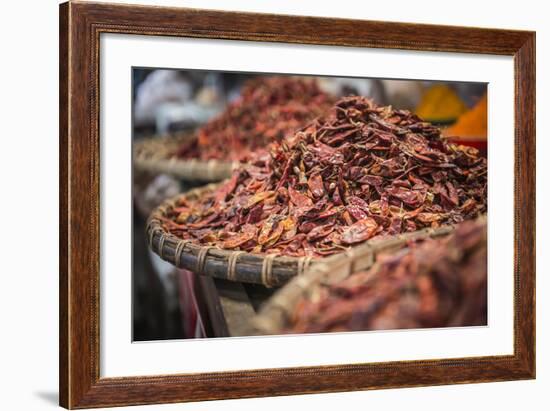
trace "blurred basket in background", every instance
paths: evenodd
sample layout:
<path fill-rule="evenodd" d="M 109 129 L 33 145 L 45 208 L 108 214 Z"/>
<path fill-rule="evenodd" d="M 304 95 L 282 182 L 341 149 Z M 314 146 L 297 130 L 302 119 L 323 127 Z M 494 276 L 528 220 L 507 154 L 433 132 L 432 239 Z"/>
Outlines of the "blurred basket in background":
<path fill-rule="evenodd" d="M 232 170 L 240 163 L 215 160 L 204 161 L 197 159 L 182 159 L 175 156 L 174 154 L 181 145 L 189 139 L 193 138 L 193 134 L 189 132 L 181 132 L 162 136 L 145 138 L 135 142 L 133 153 L 134 158 L 133 163 L 136 170 L 150 173 L 151 174 L 167 174 L 188 182 L 215 182 L 223 180 L 231 176 Z"/>
<path fill-rule="evenodd" d="M 325 290 L 336 284 L 341 284 L 351 276 L 359 272 L 371 269 L 366 276 L 373 282 L 386 280 L 379 277 L 374 269 L 381 255 L 389 256 L 392 265 L 402 252 L 409 252 L 406 248 L 410 243 L 422 240 L 447 237 L 451 239 L 450 233 L 455 232 L 452 227 L 442 227 L 437 229 L 426 229 L 411 233 L 396 236 L 370 240 L 366 245 L 351 250 L 347 254 L 335 256 L 331 259 L 314 265 L 302 276 L 295 278 L 273 296 L 262 308 L 254 321 L 259 334 L 286 334 L 293 327 L 298 305 L 306 306 L 305 310 L 311 314 L 311 307 L 321 299 Z M 396 296 L 388 295 L 386 299 L 382 296 L 370 300 L 367 309 L 382 309 L 387 302 Z M 474 222 L 468 222 L 469 227 L 479 230 L 485 230 L 485 216 Z M 457 316 L 469 307 L 461 306 L 455 307 Z M 345 298 L 337 304 L 345 310 L 346 303 Z M 480 236 L 486 247 L 486 234 Z M 389 287 L 381 289 L 388 291 L 393 288 Z M 350 314 L 343 311 L 339 315 L 345 315 Z M 346 291 L 342 289 L 341 292 L 344 296 Z M 454 253 L 451 248 L 448 253 Z M 339 331 L 349 331 L 344 328 Z M 406 282 L 403 289 L 408 287 Z M 300 332 L 293 329 L 293 333 Z M 444 266 L 438 268 L 444 270 Z"/>

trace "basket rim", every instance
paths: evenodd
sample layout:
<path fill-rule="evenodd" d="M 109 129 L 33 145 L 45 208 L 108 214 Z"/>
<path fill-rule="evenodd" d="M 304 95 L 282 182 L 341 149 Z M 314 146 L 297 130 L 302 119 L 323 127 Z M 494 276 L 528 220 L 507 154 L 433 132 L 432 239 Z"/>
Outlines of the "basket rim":
<path fill-rule="evenodd" d="M 153 211 L 148 219 L 146 231 L 149 247 L 160 257 L 179 268 L 184 268 L 199 274 L 235 281 L 261 284 L 267 287 L 279 286 L 286 282 L 295 275 L 304 273 L 308 266 L 318 259 L 310 256 L 300 257 L 284 256 L 276 254 L 261 254 L 245 252 L 241 250 L 228 250 L 213 246 L 198 245 L 188 240 L 184 240 L 165 230 L 159 218 L 166 214 L 167 210 L 175 205 L 176 201 L 183 197 L 192 197 L 211 191 L 221 184 L 212 183 L 186 192 L 166 200 Z M 244 278 L 239 275 L 239 270 L 244 266 L 255 272 L 257 278 Z M 213 272 L 212 267 L 214 262 L 225 267 L 225 272 Z M 185 254 L 188 259 L 182 259 Z"/>
<path fill-rule="evenodd" d="M 190 240 L 184 240 L 165 230 L 162 226 L 161 218 L 165 215 L 169 208 L 174 207 L 177 200 L 181 198 L 190 198 L 199 196 L 218 187 L 221 183 L 215 183 L 190 190 L 168 199 L 155 208 L 149 217 L 146 228 L 146 234 L 149 246 L 158 256 L 179 268 L 187 269 L 199 274 L 234 281 L 259 284 L 269 287 L 280 286 L 297 276 L 302 277 L 309 267 L 316 266 L 320 264 L 337 264 L 340 259 L 366 260 L 359 263 L 363 266 L 381 250 L 412 239 L 430 236 L 447 234 L 455 228 L 451 225 L 443 226 L 435 229 L 427 228 L 411 232 L 390 236 L 376 237 L 355 246 L 349 247 L 343 251 L 326 257 L 316 257 L 308 256 L 300 257 L 286 256 L 272 253 L 262 254 L 246 252 L 241 250 L 228 250 L 215 246 L 198 245 Z M 244 276 L 243 271 L 249 273 Z"/>

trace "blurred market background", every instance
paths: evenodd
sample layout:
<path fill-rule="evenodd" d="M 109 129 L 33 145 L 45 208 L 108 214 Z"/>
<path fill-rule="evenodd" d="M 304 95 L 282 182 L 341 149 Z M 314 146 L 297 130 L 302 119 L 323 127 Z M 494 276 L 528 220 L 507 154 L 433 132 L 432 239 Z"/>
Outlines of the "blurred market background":
<path fill-rule="evenodd" d="M 177 269 L 162 260 L 148 248 L 145 236 L 145 222 L 151 211 L 165 199 L 200 185 L 164 174 L 145 173 L 134 170 L 133 179 L 133 248 L 133 335 L 135 341 L 140 341 L 228 336 L 227 328 L 244 316 L 231 304 L 245 292 L 255 309 L 274 291 L 251 285 L 239 286 L 197 276 L 188 271 Z M 239 97 L 242 84 L 257 74 L 134 68 L 133 73 L 133 141 L 174 132 L 194 130 L 224 110 L 227 105 Z M 487 143 L 487 84 L 457 82 L 315 77 L 324 91 L 337 97 L 353 94 L 367 96 L 379 104 L 412 111 L 425 120 L 441 126 L 445 135 L 458 143 L 474 146 L 486 155 Z"/>

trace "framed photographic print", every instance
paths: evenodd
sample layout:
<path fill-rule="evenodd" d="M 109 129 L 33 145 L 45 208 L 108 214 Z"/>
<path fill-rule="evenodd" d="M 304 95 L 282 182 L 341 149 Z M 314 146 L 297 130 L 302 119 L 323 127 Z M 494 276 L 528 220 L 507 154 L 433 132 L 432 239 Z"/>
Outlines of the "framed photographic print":
<path fill-rule="evenodd" d="M 60 5 L 60 404 L 68 409 L 527 379 L 535 378 L 535 38 L 534 32 L 214 11 L 178 8 L 70 2 Z"/>

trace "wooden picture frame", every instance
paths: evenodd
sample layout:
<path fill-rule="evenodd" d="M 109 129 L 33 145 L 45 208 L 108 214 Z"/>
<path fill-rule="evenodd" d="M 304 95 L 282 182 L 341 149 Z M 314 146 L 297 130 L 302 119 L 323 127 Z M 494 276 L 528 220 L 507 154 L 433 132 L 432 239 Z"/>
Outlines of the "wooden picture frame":
<path fill-rule="evenodd" d="M 60 5 L 60 352 L 60 405 L 69 408 L 83 408 L 314 393 L 527 379 L 535 378 L 535 32 L 305 17 L 211 11 L 191 9 L 70 2 Z M 128 34 L 242 40 L 447 52 L 477 53 L 513 56 L 515 75 L 515 126 L 514 351 L 513 355 L 452 359 L 388 362 L 383 363 L 325 366 L 118 378 L 100 378 L 99 361 L 99 235 L 100 231 L 99 184 L 99 52 L 101 33 L 124 33 Z"/>

